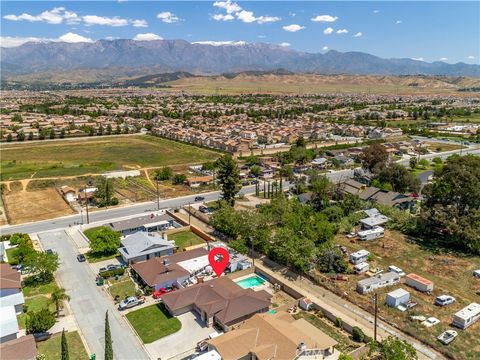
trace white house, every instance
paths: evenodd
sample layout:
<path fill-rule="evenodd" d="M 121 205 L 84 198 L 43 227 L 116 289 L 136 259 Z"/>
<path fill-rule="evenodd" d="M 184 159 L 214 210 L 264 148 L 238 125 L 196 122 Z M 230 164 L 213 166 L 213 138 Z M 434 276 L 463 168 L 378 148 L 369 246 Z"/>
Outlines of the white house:
<path fill-rule="evenodd" d="M 356 291 L 362 294 L 368 293 L 376 289 L 385 287 L 397 284 L 400 282 L 400 275 L 390 272 L 385 273 L 381 274 L 359 281 L 357 285 Z"/>
<path fill-rule="evenodd" d="M 0 344 L 17 338 L 17 333 L 19 332 L 19 328 L 18 324 L 15 310 L 14 306 L 9 306 L 5 307 L 0 307 Z"/>
<path fill-rule="evenodd" d="M 128 264 L 141 261 L 149 260 L 150 258 L 164 256 L 173 254 L 174 246 L 174 241 L 170 242 L 167 238 L 167 235 L 162 236 L 157 233 L 142 232 L 138 232 L 127 236 L 121 241 L 122 246 L 119 251 L 124 261 Z"/>
<path fill-rule="evenodd" d="M 12 294 L 5 296 L 0 297 L 0 307 L 8 307 L 13 306 L 17 315 L 23 313 L 23 305 L 25 302 L 25 300 L 22 292 L 17 292 L 19 293 Z"/>
<path fill-rule="evenodd" d="M 465 329 L 473 324 L 480 319 L 480 304 L 476 303 L 472 303 L 454 314 L 452 323 L 453 325 L 462 329 Z"/>

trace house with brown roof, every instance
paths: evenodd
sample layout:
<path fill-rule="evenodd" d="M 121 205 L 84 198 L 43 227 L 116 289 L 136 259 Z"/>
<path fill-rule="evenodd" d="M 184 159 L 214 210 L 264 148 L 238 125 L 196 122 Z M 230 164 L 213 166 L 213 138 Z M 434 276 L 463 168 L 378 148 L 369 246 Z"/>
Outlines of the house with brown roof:
<path fill-rule="evenodd" d="M 9 264 L 2 263 L 0 266 L 0 297 L 2 297 L 14 294 L 21 292 L 21 276 L 19 272 L 11 268 Z"/>
<path fill-rule="evenodd" d="M 33 335 L 28 335 L 12 340 L 8 341 L 4 343 L 0 344 L 0 352 L 2 360 L 35 360 L 37 355 L 36 343 Z"/>
<path fill-rule="evenodd" d="M 272 295 L 264 290 L 256 291 L 252 289 L 244 289 L 229 278 L 224 276 L 203 283 L 199 283 L 195 285 L 164 295 L 162 299 L 165 306 L 170 313 L 176 316 L 189 311 L 195 311 L 209 327 L 215 324 L 221 327 L 224 331 L 228 331 L 234 326 L 246 320 L 256 313 L 268 312 Z"/>
<path fill-rule="evenodd" d="M 209 266 L 208 257 L 208 251 L 204 248 L 199 248 L 182 252 L 170 256 L 156 257 L 143 262 L 139 262 L 131 265 L 134 274 L 141 283 L 151 287 L 156 291 L 162 288 L 173 287 L 182 287 L 185 282 L 192 276 Z"/>
<path fill-rule="evenodd" d="M 302 318 L 295 320 L 292 315 L 285 312 L 279 312 L 275 314 L 256 314 L 232 331 L 208 341 L 209 350 L 215 350 L 225 359 L 231 360 L 244 359 L 271 360 L 291 360 L 307 356 L 313 359 L 336 359 L 339 354 L 335 348 L 337 342 L 307 321 Z"/>

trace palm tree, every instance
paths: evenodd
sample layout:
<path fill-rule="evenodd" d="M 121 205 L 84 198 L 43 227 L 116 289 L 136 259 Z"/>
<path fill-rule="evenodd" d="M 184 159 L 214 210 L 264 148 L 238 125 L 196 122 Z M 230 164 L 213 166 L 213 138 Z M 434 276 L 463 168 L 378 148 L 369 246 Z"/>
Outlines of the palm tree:
<path fill-rule="evenodd" d="M 59 317 L 60 308 L 63 301 L 68 301 L 70 300 L 70 296 L 66 294 L 66 289 L 57 287 L 51 294 L 50 301 L 49 301 L 51 304 L 55 304 L 56 310 L 56 317 Z"/>

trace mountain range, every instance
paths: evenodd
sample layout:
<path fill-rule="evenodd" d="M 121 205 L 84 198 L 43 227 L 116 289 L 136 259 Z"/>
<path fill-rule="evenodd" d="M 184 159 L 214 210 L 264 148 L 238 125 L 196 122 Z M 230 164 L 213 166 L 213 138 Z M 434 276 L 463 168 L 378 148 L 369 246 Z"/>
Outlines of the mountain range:
<path fill-rule="evenodd" d="M 118 69 L 114 76 L 118 77 L 153 73 L 182 72 L 206 75 L 247 71 L 270 71 L 282 68 L 287 72 L 325 74 L 426 75 L 463 76 L 480 77 L 480 65 L 460 63 L 452 64 L 437 62 L 430 63 L 411 59 L 384 59 L 370 54 L 359 52 L 340 52 L 331 50 L 324 54 L 300 52 L 286 47 L 262 43 L 245 43 L 234 45 L 215 46 L 206 44 L 191 43 L 183 40 L 166 40 L 138 41 L 126 39 L 102 40 L 90 43 L 45 42 L 37 43 L 32 42 L 11 48 L 2 48 L 1 55 L 2 78 L 9 78 L 21 75 L 57 71 L 61 72 L 84 69 L 103 70 L 114 68 Z"/>

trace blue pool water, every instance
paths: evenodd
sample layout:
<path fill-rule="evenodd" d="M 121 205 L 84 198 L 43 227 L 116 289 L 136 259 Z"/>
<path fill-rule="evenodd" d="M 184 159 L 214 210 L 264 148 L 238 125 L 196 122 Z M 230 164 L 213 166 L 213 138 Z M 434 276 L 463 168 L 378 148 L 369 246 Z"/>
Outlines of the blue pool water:
<path fill-rule="evenodd" d="M 244 289 L 252 288 L 253 287 L 263 285 L 265 282 L 265 280 L 260 277 L 256 275 L 254 275 L 236 282 L 238 285 Z"/>

